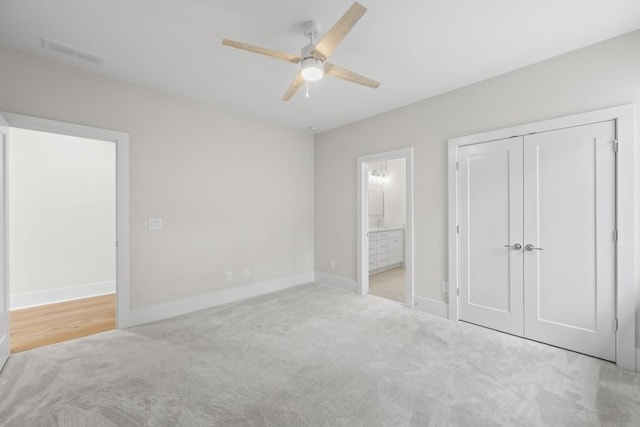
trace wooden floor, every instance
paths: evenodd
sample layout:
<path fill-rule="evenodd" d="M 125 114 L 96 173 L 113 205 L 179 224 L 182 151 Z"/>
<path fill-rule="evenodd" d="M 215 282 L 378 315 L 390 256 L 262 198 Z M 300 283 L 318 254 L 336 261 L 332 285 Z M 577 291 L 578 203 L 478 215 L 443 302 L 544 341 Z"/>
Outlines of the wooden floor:
<path fill-rule="evenodd" d="M 110 330 L 115 328 L 115 294 L 100 296 L 10 311 L 10 335 L 11 353 L 19 352 Z"/>
<path fill-rule="evenodd" d="M 369 293 L 378 296 L 394 300 L 405 304 L 405 267 L 398 267 L 383 272 L 374 274 L 369 276 Z"/>

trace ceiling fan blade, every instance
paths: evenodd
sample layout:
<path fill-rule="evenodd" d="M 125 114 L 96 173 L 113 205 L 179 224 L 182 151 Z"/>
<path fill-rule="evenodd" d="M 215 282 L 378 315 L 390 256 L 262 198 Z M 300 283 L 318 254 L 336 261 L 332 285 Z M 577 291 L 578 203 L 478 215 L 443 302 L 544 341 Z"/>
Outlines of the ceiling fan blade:
<path fill-rule="evenodd" d="M 356 73 L 349 70 L 333 64 L 327 63 L 325 65 L 325 75 L 327 75 L 335 77 L 355 83 L 368 87 L 373 88 L 378 88 L 382 84 L 378 82 Z"/>
<path fill-rule="evenodd" d="M 354 3 L 328 32 L 324 36 L 317 44 L 311 53 L 315 56 L 326 60 L 332 54 L 335 49 L 365 13 L 368 10 L 358 2 L 354 2 Z"/>
<path fill-rule="evenodd" d="M 288 101 L 305 82 L 305 81 L 302 76 L 301 72 L 298 72 L 283 96 L 282 100 L 284 101 Z"/>
<path fill-rule="evenodd" d="M 266 48 L 256 46 L 241 42 L 231 40 L 227 39 L 223 39 L 223 45 L 260 54 L 290 62 L 296 64 L 300 63 L 302 59 L 300 56 L 281 52 Z"/>

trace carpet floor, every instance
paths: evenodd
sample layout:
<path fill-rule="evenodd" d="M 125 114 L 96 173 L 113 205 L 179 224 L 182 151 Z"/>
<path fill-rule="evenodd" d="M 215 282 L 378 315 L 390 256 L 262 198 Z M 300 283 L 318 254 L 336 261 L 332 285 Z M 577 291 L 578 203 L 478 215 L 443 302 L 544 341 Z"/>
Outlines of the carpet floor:
<path fill-rule="evenodd" d="M 104 333 L 13 355 L 0 375 L 0 424 L 4 426 L 406 426 L 491 426 L 498 425 L 553 426 L 640 425 L 640 374 L 624 371 L 607 362 L 467 324 L 452 322 L 407 309 L 394 302 L 313 284 L 234 303 L 143 326 Z"/>

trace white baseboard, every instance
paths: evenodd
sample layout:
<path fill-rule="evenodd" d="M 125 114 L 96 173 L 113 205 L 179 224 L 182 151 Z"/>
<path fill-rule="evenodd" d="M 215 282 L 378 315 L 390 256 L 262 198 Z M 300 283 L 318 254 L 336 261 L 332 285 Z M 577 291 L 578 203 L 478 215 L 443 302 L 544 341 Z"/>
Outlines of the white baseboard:
<path fill-rule="evenodd" d="M 113 293 L 116 292 L 116 281 L 107 281 L 71 287 L 24 293 L 10 294 L 10 306 L 11 310 L 19 309 L 36 306 L 90 297 Z"/>
<path fill-rule="evenodd" d="M 207 294 L 187 298 L 140 309 L 131 309 L 125 319 L 118 324 L 119 328 L 125 328 L 144 324 L 201 310 L 224 304 L 241 300 L 286 289 L 313 282 L 314 272 L 308 272 L 234 288 L 230 288 Z"/>
<path fill-rule="evenodd" d="M 320 272 L 315 272 L 315 281 L 324 284 L 346 290 L 356 292 L 357 288 L 357 282 L 353 280 L 338 276 L 328 274 Z"/>
<path fill-rule="evenodd" d="M 440 301 L 431 299 L 429 298 L 414 296 L 414 302 L 416 310 L 444 318 L 448 318 L 448 304 Z"/>

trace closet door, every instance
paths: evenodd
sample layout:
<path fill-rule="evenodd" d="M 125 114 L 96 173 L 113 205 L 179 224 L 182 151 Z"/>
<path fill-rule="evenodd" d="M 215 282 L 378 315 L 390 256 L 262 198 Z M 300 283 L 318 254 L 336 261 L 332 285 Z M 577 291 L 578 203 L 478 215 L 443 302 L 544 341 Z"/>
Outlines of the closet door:
<path fill-rule="evenodd" d="M 459 319 L 516 335 L 523 335 L 523 258 L 522 254 L 523 184 L 523 137 L 508 139 L 461 147 L 458 152 L 459 166 L 459 247 L 460 277 Z"/>
<path fill-rule="evenodd" d="M 524 335 L 528 338 L 612 361 L 615 360 L 615 240 L 615 154 L 613 150 L 615 135 L 615 121 L 610 121 L 526 136 L 524 140 L 524 290 L 525 312 Z"/>

